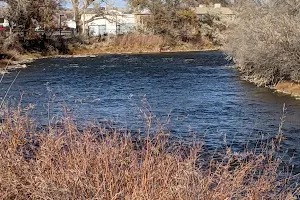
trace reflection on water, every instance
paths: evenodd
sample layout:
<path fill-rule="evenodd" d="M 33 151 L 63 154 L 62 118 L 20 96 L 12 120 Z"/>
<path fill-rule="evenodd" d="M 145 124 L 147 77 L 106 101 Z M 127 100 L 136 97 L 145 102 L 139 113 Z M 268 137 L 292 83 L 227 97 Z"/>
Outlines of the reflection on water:
<path fill-rule="evenodd" d="M 31 115 L 41 123 L 47 123 L 49 109 L 51 118 L 60 117 L 65 106 L 77 121 L 95 120 L 111 120 L 118 121 L 120 126 L 129 127 L 133 129 L 137 127 L 142 123 L 140 109 L 142 105 L 141 100 L 147 98 L 152 112 L 161 120 L 165 120 L 169 117 L 171 122 L 166 126 L 172 133 L 188 139 L 194 131 L 199 137 L 205 137 L 206 144 L 212 147 L 217 147 L 223 144 L 225 134 L 228 142 L 241 149 L 247 141 L 254 141 L 262 137 L 266 139 L 276 136 L 284 103 L 287 107 L 287 117 L 284 128 L 288 140 L 284 141 L 284 147 L 289 149 L 288 155 L 295 155 L 295 163 L 300 164 L 300 148 L 297 144 L 300 140 L 299 129 L 300 109 L 300 102 L 292 98 L 274 93 L 266 88 L 258 88 L 246 82 L 240 80 L 237 73 L 232 69 L 226 67 L 227 63 L 223 54 L 216 52 L 198 52 L 196 53 L 183 53 L 148 55 L 109 55 L 90 58 L 64 58 L 45 59 L 34 62 L 29 68 L 22 70 L 16 82 L 9 93 L 11 102 L 18 102 L 22 93 L 22 105 L 26 106 L 30 103 L 36 106 Z M 1 85 L 2 95 L 6 91 L 17 73 L 11 73 L 5 77 Z"/>

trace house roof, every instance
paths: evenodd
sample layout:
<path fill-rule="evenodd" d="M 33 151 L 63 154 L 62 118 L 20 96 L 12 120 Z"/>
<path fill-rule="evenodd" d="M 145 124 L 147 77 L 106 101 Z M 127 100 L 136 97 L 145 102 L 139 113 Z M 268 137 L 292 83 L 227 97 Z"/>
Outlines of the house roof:
<path fill-rule="evenodd" d="M 190 9 L 196 13 L 196 15 L 203 15 L 214 12 L 215 13 L 219 13 L 223 15 L 234 15 L 235 13 L 230 8 L 226 7 L 215 8 L 213 7 L 193 7 Z M 150 12 L 144 11 L 139 12 L 133 13 L 136 15 L 150 15 Z"/>
<path fill-rule="evenodd" d="M 230 8 L 226 7 L 217 8 L 205 7 L 192 7 L 194 8 L 190 8 L 198 15 L 202 15 L 207 14 L 212 12 L 216 12 L 221 14 L 224 15 L 234 15 L 234 13 Z"/>

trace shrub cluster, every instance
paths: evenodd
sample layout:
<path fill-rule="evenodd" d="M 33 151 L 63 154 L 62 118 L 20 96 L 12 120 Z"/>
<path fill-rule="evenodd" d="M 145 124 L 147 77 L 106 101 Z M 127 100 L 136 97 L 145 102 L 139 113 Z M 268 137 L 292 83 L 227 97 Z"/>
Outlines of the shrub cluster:
<path fill-rule="evenodd" d="M 299 1 L 284 1 L 280 0 L 268 1 L 258 1 L 246 0 L 235 3 L 237 17 L 235 23 L 227 33 L 227 40 L 224 47 L 226 52 L 232 57 L 245 78 L 259 85 L 271 86 L 276 84 L 282 80 L 286 80 L 296 82 L 300 82 L 300 26 L 300 16 Z"/>

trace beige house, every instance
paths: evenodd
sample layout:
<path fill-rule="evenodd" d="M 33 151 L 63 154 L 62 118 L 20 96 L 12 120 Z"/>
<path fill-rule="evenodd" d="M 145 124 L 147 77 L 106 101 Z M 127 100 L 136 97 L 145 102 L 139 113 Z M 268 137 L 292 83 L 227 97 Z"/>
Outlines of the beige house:
<path fill-rule="evenodd" d="M 221 4 L 214 4 L 214 6 L 209 6 L 201 5 L 200 3 L 199 7 L 194 7 L 190 9 L 195 12 L 199 19 L 203 18 L 205 15 L 210 14 L 216 14 L 220 15 L 221 18 L 225 20 L 234 20 L 236 15 L 235 15 L 234 11 L 227 7 L 222 7 Z"/>
<path fill-rule="evenodd" d="M 138 30 L 144 30 L 145 32 L 146 28 L 146 24 L 149 18 L 150 14 L 148 13 L 134 13 L 135 18 L 136 26 Z"/>
<path fill-rule="evenodd" d="M 197 16 L 199 20 L 203 19 L 207 14 L 216 14 L 220 16 L 222 20 L 231 21 L 233 21 L 234 20 L 236 15 L 235 15 L 234 11 L 227 7 L 222 7 L 221 4 L 215 4 L 212 6 L 207 6 L 200 4 L 199 7 L 192 7 L 190 8 Z M 134 13 L 135 17 L 135 21 L 138 29 L 142 30 L 145 29 L 145 24 L 146 24 L 149 17 L 151 15 L 149 11 L 145 10 L 139 13 Z"/>

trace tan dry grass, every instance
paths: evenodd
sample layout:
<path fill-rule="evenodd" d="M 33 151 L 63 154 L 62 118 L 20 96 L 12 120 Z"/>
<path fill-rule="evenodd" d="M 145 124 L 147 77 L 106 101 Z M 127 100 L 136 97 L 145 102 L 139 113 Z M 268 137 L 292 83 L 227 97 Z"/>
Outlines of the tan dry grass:
<path fill-rule="evenodd" d="M 92 40 L 91 39 L 92 43 L 91 45 L 86 45 L 73 48 L 70 48 L 71 53 L 75 55 L 88 55 L 92 54 L 115 53 L 140 53 L 155 52 L 159 52 L 162 45 L 163 41 L 162 37 L 153 35 L 131 34 L 126 35 L 114 37 L 109 39 L 105 42 L 97 42 Z"/>
<path fill-rule="evenodd" d="M 114 39 L 111 44 L 114 48 L 121 50 L 132 51 L 154 51 L 159 52 L 161 48 L 164 44 L 164 40 L 161 36 L 155 35 L 132 34 L 128 34 L 123 36 L 119 36 Z"/>
<path fill-rule="evenodd" d="M 161 36 L 155 35 L 135 34 L 131 33 L 126 35 L 114 37 L 105 42 L 98 42 L 92 39 L 91 40 L 92 45 L 85 45 L 74 47 L 70 47 L 71 54 L 76 55 L 92 55 L 108 53 L 148 53 L 171 52 L 177 52 L 207 50 L 217 49 L 218 47 L 213 46 L 211 42 L 207 38 L 203 38 L 201 42 L 197 43 L 179 42 L 175 45 L 169 46 L 167 41 Z"/>
<path fill-rule="evenodd" d="M 5 118 L 0 127 L 0 199 L 150 199 L 176 200 L 199 199 L 207 200 L 214 199 L 220 200 L 231 199 L 295 199 L 296 193 L 296 188 L 290 186 L 288 177 L 279 177 L 277 173 L 280 161 L 273 158 L 272 153 L 267 152 L 256 155 L 249 152 L 244 154 L 232 154 L 228 148 L 222 160 L 210 160 L 207 169 L 202 169 L 196 159 L 201 153 L 201 148 L 197 146 L 192 146 L 186 150 L 170 150 L 165 133 L 159 130 L 153 136 L 138 140 L 134 140 L 130 134 L 111 129 L 107 130 L 98 126 L 86 128 L 82 131 L 78 130 L 75 124 L 67 118 L 61 121 L 60 126 L 48 127 L 50 130 L 37 131 L 34 122 L 27 117 L 21 115 L 19 110 L 10 114 L 6 111 Z"/>
<path fill-rule="evenodd" d="M 277 84 L 276 85 L 274 88 L 275 89 L 279 92 L 287 94 L 298 97 L 300 96 L 300 84 L 298 83 L 293 82 L 289 81 L 282 81 Z"/>

